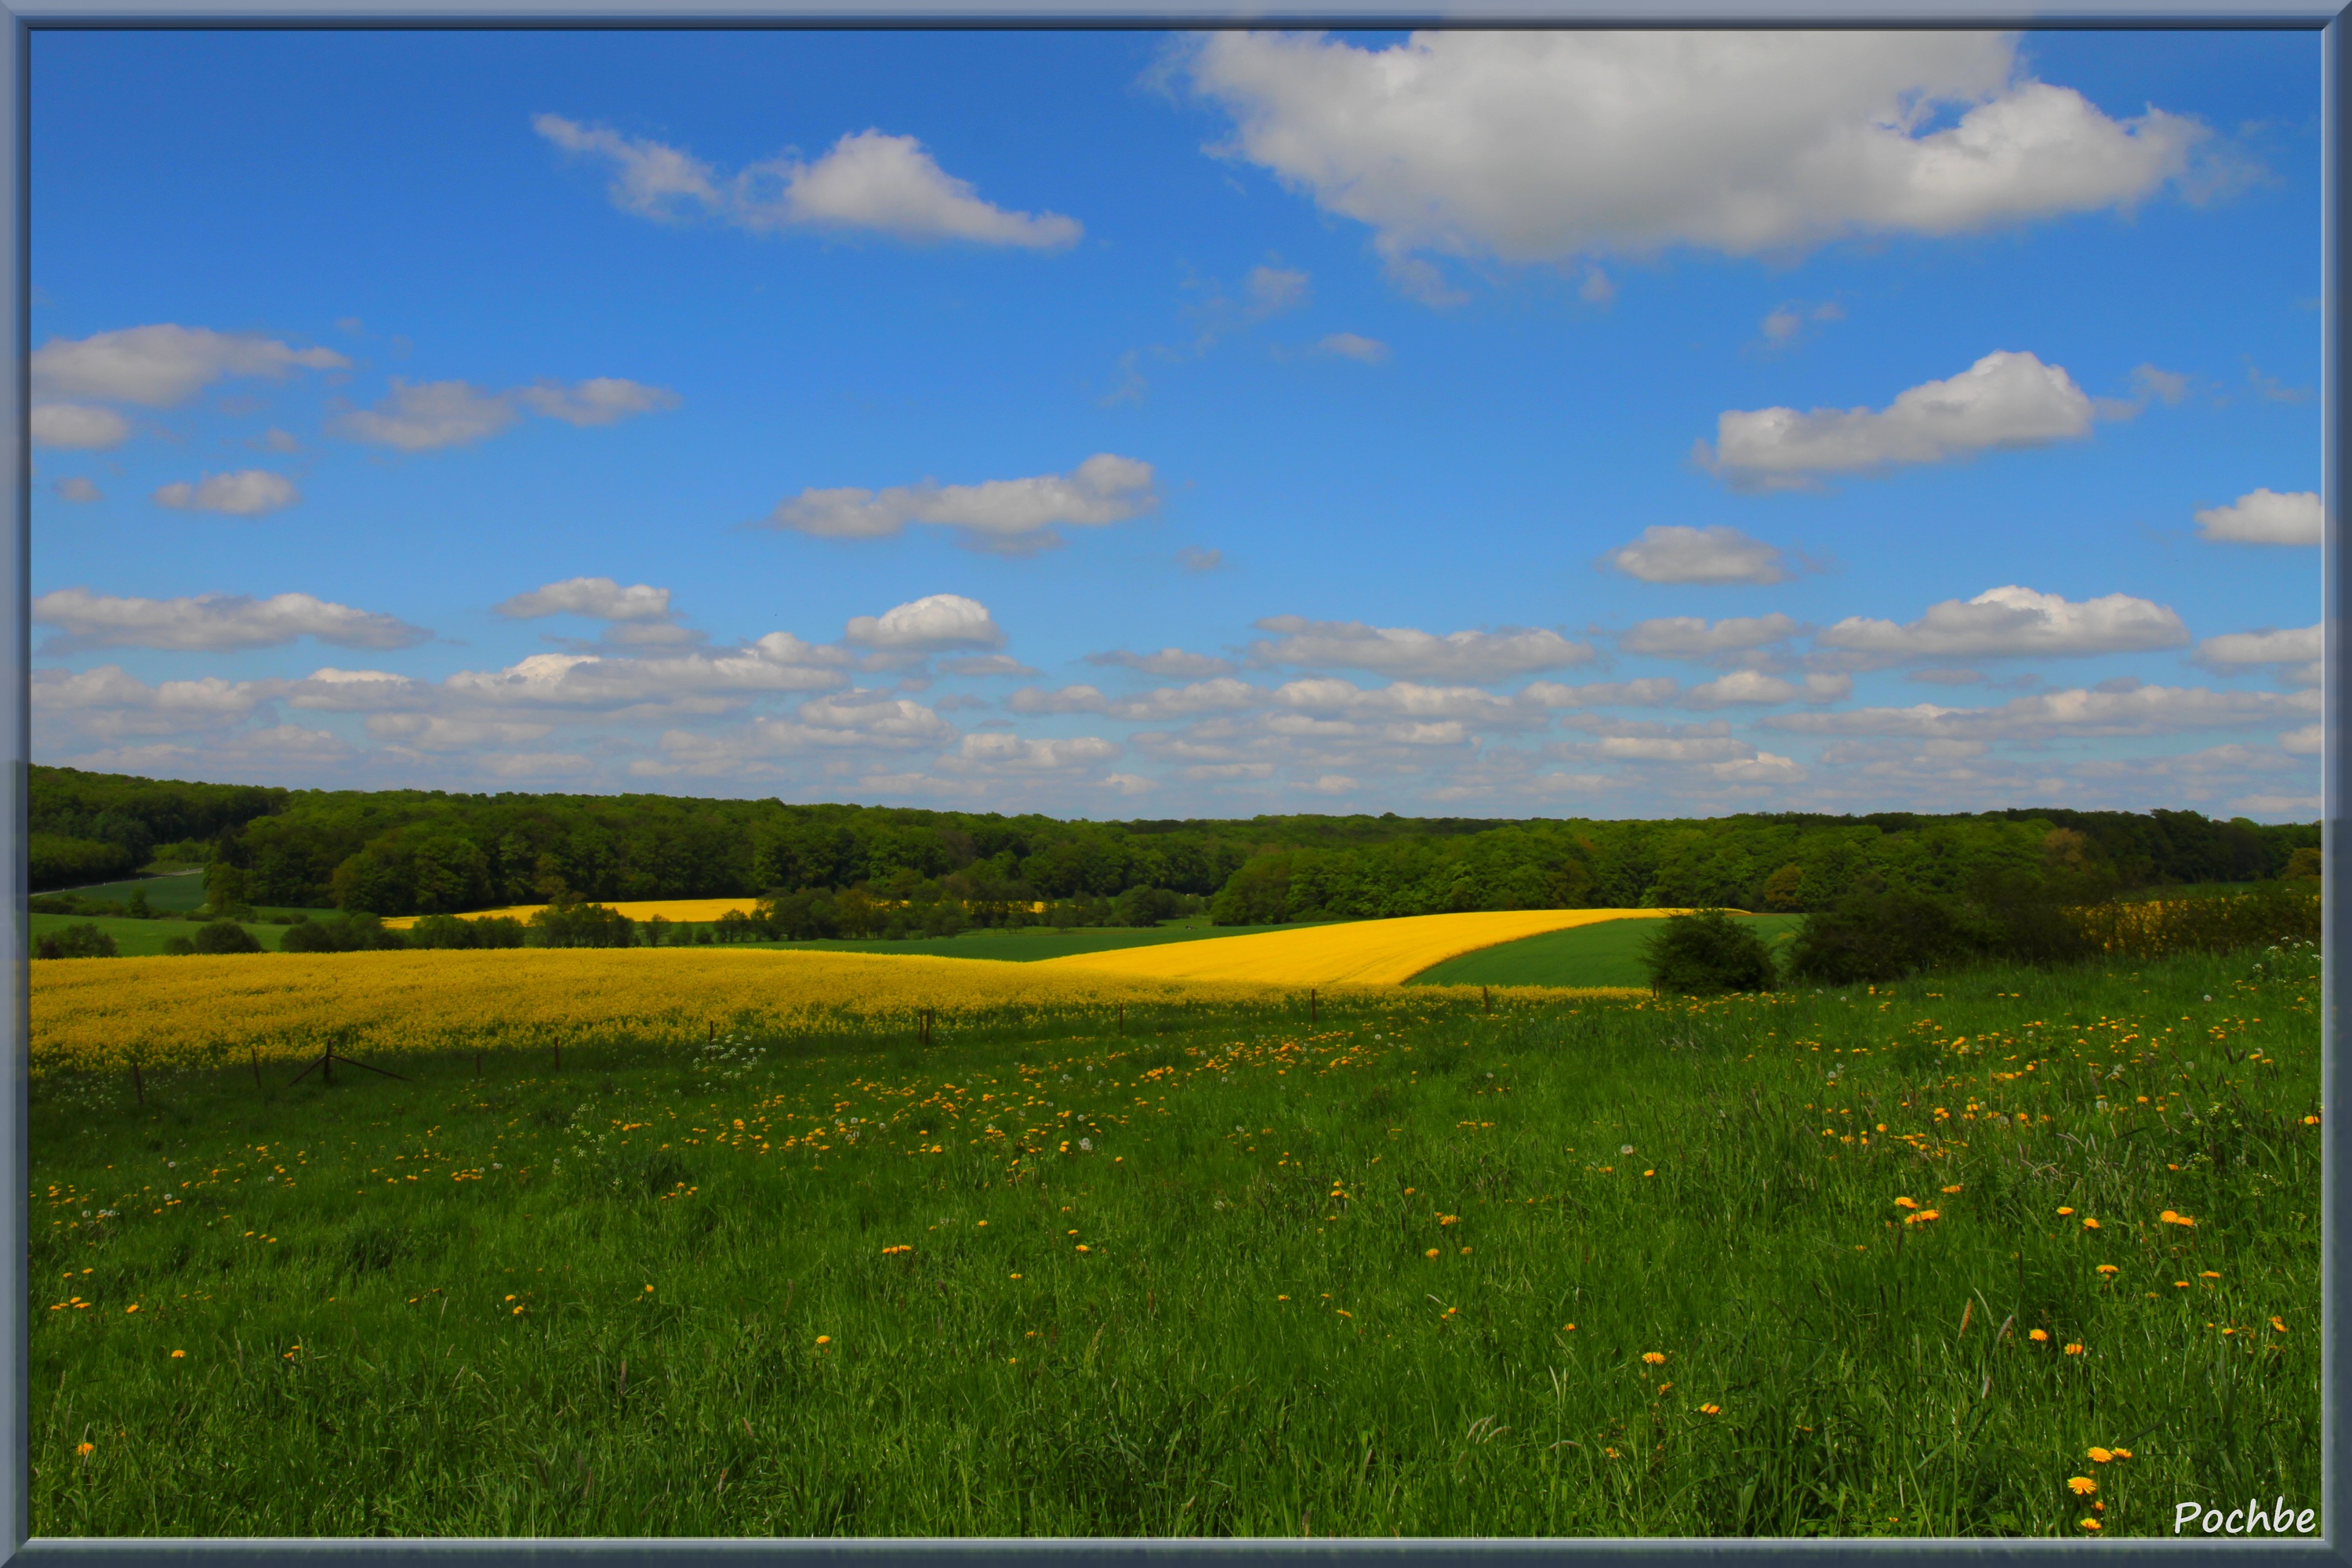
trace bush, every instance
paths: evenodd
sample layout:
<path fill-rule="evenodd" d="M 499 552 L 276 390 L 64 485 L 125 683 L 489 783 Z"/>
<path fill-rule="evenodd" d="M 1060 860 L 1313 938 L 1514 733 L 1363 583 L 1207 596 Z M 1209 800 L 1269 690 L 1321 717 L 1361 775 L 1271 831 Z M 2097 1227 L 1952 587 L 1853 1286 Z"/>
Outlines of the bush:
<path fill-rule="evenodd" d="M 469 922 L 476 932 L 478 946 L 487 949 L 520 948 L 525 944 L 526 929 L 521 920 L 509 916 L 478 918 Z"/>
<path fill-rule="evenodd" d="M 431 914 L 419 918 L 406 932 L 406 944 L 412 947 L 428 949 L 469 949 L 480 946 L 480 935 L 473 922 L 447 914 Z"/>
<path fill-rule="evenodd" d="M 1733 921 L 1723 910 L 1714 909 L 1664 919 L 1644 946 L 1643 961 L 1655 990 L 1682 994 L 1706 995 L 1736 991 L 1770 991 L 1777 977 L 1770 953 L 1753 928 Z"/>
<path fill-rule="evenodd" d="M 1970 945 L 1948 906 L 1939 900 L 1912 892 L 1853 893 L 1807 917 L 1790 948 L 1790 972 L 1795 976 L 1833 985 L 1891 981 L 1963 955 Z"/>
<path fill-rule="evenodd" d="M 194 954 L 196 950 L 190 938 L 175 934 L 165 941 L 163 950 L 165 955 L 186 956 Z"/>
<path fill-rule="evenodd" d="M 261 943 L 242 925 L 228 920 L 217 920 L 199 927 L 192 941 L 192 952 L 212 955 L 260 952 L 265 951 Z"/>
<path fill-rule="evenodd" d="M 281 943 L 281 951 L 292 952 L 331 952 L 403 948 L 409 945 L 399 931 L 385 930 L 379 916 L 357 911 L 321 921 L 308 921 L 288 927 Z"/>
<path fill-rule="evenodd" d="M 1129 927 L 1150 927 L 1185 912 L 1187 901 L 1183 896 L 1161 888 L 1139 886 L 1128 889 L 1118 896 L 1114 905 L 1117 923 Z"/>
<path fill-rule="evenodd" d="M 36 956 L 46 959 L 115 957 L 119 955 L 115 938 L 93 923 L 76 923 L 39 938 L 36 945 Z"/>
<path fill-rule="evenodd" d="M 553 903 L 533 913 L 529 923 L 535 945 L 561 948 L 582 947 L 625 947 L 635 945 L 635 921 L 609 907 L 590 903 Z"/>

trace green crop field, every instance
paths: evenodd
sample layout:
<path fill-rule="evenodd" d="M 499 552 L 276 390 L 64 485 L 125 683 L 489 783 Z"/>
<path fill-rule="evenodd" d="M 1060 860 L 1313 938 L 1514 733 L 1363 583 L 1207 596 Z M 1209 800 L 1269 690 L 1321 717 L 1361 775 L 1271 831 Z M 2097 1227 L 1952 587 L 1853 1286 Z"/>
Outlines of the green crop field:
<path fill-rule="evenodd" d="M 1213 927 L 1202 923 L 1143 928 L 1078 928 L 1066 931 L 1035 927 L 977 931 L 944 938 L 913 938 L 903 941 L 847 939 L 757 943 L 749 945 L 806 950 L 930 955 L 1013 962 L 1033 962 L 1080 953 L 1281 930 L 1305 929 L 1297 925 Z"/>
<path fill-rule="evenodd" d="M 151 1072 L 142 1083 L 50 1071 L 32 1100 L 32 1529 L 53 1534 L 482 1534 L 2013 1535 L 2160 1535 L 2181 1499 L 2319 1500 L 2320 1187 L 2315 958 L 2298 953 L 2168 960 L 2136 973 L 1979 971 L 1879 993 L 1796 991 L 1714 1003 L 1530 1002 L 1421 989 L 1325 1010 L 1319 1028 L 1280 1010 L 1178 1010 L 1136 1038 L 1082 1017 L 1052 1037 L 977 1026 L 920 1051 L 908 1037 L 720 1038 L 694 1056 L 580 1044 L 554 1071 L 506 1059 L 404 1058 L 412 1079 Z"/>
<path fill-rule="evenodd" d="M 193 938 L 201 923 L 181 919 L 143 920 L 114 917 L 91 917 L 33 913 L 27 917 L 34 940 L 73 925 L 91 924 L 114 937 L 120 956 L 130 957 L 161 955 L 172 937 Z M 239 922 L 268 950 L 279 950 L 287 927 L 265 922 Z"/>
<path fill-rule="evenodd" d="M 193 910 L 205 903 L 205 890 L 202 875 L 188 873 L 147 877 L 58 890 L 59 895 L 68 892 L 76 896 L 95 900 L 127 901 L 134 889 L 144 889 L 152 908 L 172 910 Z"/>
<path fill-rule="evenodd" d="M 1647 986 L 1650 979 L 1641 962 L 1642 952 L 1660 928 L 1654 920 L 1629 919 L 1546 933 L 1484 949 L 1447 961 L 1413 977 L 1409 984 L 1510 986 Z M 1758 930 L 1769 945 L 1777 948 L 1792 939 L 1804 920 L 1801 915 L 1748 915 L 1733 918 Z"/>

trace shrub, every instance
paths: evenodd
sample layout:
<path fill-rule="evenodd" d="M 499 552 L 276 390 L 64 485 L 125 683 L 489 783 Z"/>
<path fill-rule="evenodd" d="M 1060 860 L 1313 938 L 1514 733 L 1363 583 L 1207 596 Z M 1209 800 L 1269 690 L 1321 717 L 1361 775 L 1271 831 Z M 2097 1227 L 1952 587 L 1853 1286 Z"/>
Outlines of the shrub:
<path fill-rule="evenodd" d="M 400 932 L 384 929 L 380 917 L 368 913 L 347 913 L 321 921 L 309 921 L 289 927 L 281 942 L 281 951 L 294 952 L 326 952 L 401 948 L 409 945 Z"/>
<path fill-rule="evenodd" d="M 192 941 L 192 952 L 213 955 L 257 952 L 265 951 L 261 943 L 241 924 L 230 920 L 217 920 L 199 927 Z"/>
<path fill-rule="evenodd" d="M 635 922 L 618 911 L 601 905 L 590 903 L 553 903 L 535 912 L 529 922 L 536 945 L 557 948 L 582 947 L 627 947 L 635 944 Z"/>
<path fill-rule="evenodd" d="M 1130 888 L 1119 894 L 1115 901 L 1115 918 L 1119 925 L 1130 927 L 1150 927 L 1185 912 L 1186 901 L 1183 896 L 1161 888 L 1139 886 Z"/>
<path fill-rule="evenodd" d="M 1948 905 L 1927 895 L 1907 892 L 1849 894 L 1827 910 L 1809 914 L 1790 949 L 1790 969 L 1793 975 L 1830 984 L 1891 981 L 1963 955 L 1970 945 Z"/>
<path fill-rule="evenodd" d="M 510 915 L 478 919 L 469 922 L 476 932 L 478 946 L 485 948 L 520 948 L 525 944 L 526 929 L 522 921 Z"/>
<path fill-rule="evenodd" d="M 46 959 L 110 957 L 119 956 L 117 943 L 111 935 L 93 923 L 85 922 L 68 926 L 37 939 L 35 956 Z"/>
<path fill-rule="evenodd" d="M 1720 909 L 1666 918 L 1646 943 L 1643 961 L 1655 990 L 1683 994 L 1706 995 L 1735 991 L 1770 991 L 1777 976 L 1770 953 L 1753 928 L 1736 921 Z"/>
<path fill-rule="evenodd" d="M 186 956 L 194 954 L 196 950 L 190 938 L 181 935 L 174 935 L 165 940 L 163 950 L 165 955 Z"/>

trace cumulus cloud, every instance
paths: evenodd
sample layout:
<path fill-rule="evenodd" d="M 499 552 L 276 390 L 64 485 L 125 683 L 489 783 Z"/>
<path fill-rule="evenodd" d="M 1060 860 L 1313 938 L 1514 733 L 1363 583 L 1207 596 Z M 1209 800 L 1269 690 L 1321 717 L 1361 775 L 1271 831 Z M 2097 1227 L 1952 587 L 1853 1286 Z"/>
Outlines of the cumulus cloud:
<path fill-rule="evenodd" d="M 450 752 L 477 750 L 488 746 L 513 746 L 543 739 L 553 731 L 549 723 L 474 719 L 452 719 L 415 713 L 371 713 L 363 721 L 367 733 L 379 740 L 430 752 Z"/>
<path fill-rule="evenodd" d="M 1621 706 L 1653 707 L 1673 701 L 1680 692 L 1679 683 L 1671 678 L 1643 678 L 1632 680 L 1567 685 L 1549 682 L 1532 682 L 1520 693 L 1525 700 L 1548 708 L 1582 708 Z"/>
<path fill-rule="evenodd" d="M 1131 721 L 1172 721 L 1212 712 L 1235 711 L 1264 705 L 1268 695 L 1261 689 L 1232 678 L 1220 678 L 1180 687 L 1155 689 L 1137 696 L 1114 700 L 1093 685 L 1078 684 L 1051 691 L 1031 688 L 1014 693 L 1004 704 L 1009 710 L 1024 715 L 1095 714 Z"/>
<path fill-rule="evenodd" d="M 1993 708 L 1956 709 L 1924 703 L 1906 708 L 1865 708 L 1831 713 L 1769 715 L 1759 721 L 1769 727 L 1811 734 L 1907 736 L 1934 739 L 1990 740 L 2147 735 L 2218 727 L 2273 723 L 2317 712 L 2318 692 L 2231 692 L 2148 685 L 2126 691 L 2077 689 L 2020 698 Z"/>
<path fill-rule="evenodd" d="M 1697 616 L 1659 617 L 1640 622 L 1619 637 L 1619 647 L 1625 652 L 1666 658 L 1700 659 L 1748 651 L 1790 638 L 1803 630 L 1800 624 L 1786 614 L 1773 613 L 1762 616 L 1725 618 L 1711 622 Z"/>
<path fill-rule="evenodd" d="M 204 731 L 249 718 L 272 694 L 261 683 L 233 681 L 215 677 L 147 684 L 115 665 L 107 665 L 83 671 L 36 669 L 30 679 L 30 697 L 37 731 L 64 744 Z"/>
<path fill-rule="evenodd" d="M 1700 528 L 1679 525 L 1655 525 L 1646 528 L 1640 538 L 1601 557 L 1604 563 L 1642 581 L 1659 584 L 1771 584 L 1791 574 L 1781 550 L 1748 537 L 1736 528 L 1721 525 Z"/>
<path fill-rule="evenodd" d="M 985 606 L 969 597 L 951 594 L 930 595 L 896 606 L 880 616 L 856 616 L 846 624 L 845 641 L 887 654 L 923 654 L 964 648 L 991 649 L 1002 647 L 1005 637 Z"/>
<path fill-rule="evenodd" d="M 1806 675 L 1801 683 L 1753 669 L 1739 669 L 1691 689 L 1683 700 L 1692 706 L 1770 705 L 1797 700 L 1816 703 L 1842 700 L 1853 693 L 1852 677 L 1843 674 L 1816 673 Z"/>
<path fill-rule="evenodd" d="M 1200 678 L 1230 673 L 1237 667 L 1226 659 L 1192 653 L 1173 647 L 1141 655 L 1121 649 L 1088 655 L 1085 662 L 1102 667 L 1130 668 L 1156 676 L 1181 679 Z"/>
<path fill-rule="evenodd" d="M 2309 627 L 2225 634 L 2201 640 L 2196 648 L 2196 662 L 2216 673 L 2230 674 L 2258 667 L 2271 666 L 2283 682 L 2294 686 L 2317 687 L 2322 680 L 2323 627 L 2316 623 Z"/>
<path fill-rule="evenodd" d="M 1297 616 L 1279 616 L 1258 620 L 1256 627 L 1278 636 L 1252 643 L 1251 655 L 1258 663 L 1360 669 L 1398 678 L 1487 682 L 1590 662 L 1596 655 L 1589 645 L 1570 641 L 1555 632 L 1507 627 L 1495 631 L 1459 631 L 1442 636 L 1410 628 L 1381 628 L 1357 622 L 1312 621 Z"/>
<path fill-rule="evenodd" d="M 1353 719 L 1397 720 L 1447 724 L 1475 723 L 1495 727 L 1525 728 L 1540 725 L 1549 717 L 1539 705 L 1496 695 L 1470 686 L 1436 686 L 1401 680 L 1383 688 L 1364 689 L 1335 677 L 1292 680 L 1276 689 L 1272 696 L 1279 705 L 1303 712 Z M 1459 738 L 1459 731 L 1448 731 L 1448 739 Z"/>
<path fill-rule="evenodd" d="M 578 426 L 606 426 L 635 416 L 677 406 L 679 397 L 669 390 L 615 377 L 591 378 L 567 386 L 551 381 L 499 393 L 460 380 L 413 383 L 394 377 L 389 393 L 373 408 L 340 410 L 330 422 L 332 429 L 349 438 L 407 452 L 431 451 L 477 443 L 510 428 L 526 410 Z"/>
<path fill-rule="evenodd" d="M 2206 132 L 2195 121 L 2155 109 L 2133 119 L 2111 119 L 2077 92 L 2022 74 L 2013 37 L 1979 32 L 1439 32 L 1376 48 L 1323 36 L 1223 32 L 1203 37 L 1188 59 L 1192 85 L 1230 112 L 1236 127 L 1225 152 L 1265 168 L 1330 211 L 1369 225 L 1400 284 L 1428 296 L 1447 290 L 1423 254 L 1555 265 L 1605 253 L 1643 255 L 1685 245 L 1737 255 L 1791 252 L 1849 234 L 1951 235 L 2068 213 L 2130 206 L 2186 173 Z"/>
<path fill-rule="evenodd" d="M 1342 331 L 1328 334 L 1315 344 L 1315 352 L 1322 354 L 1349 358 L 1369 365 L 1382 363 L 1390 356 L 1390 348 L 1385 342 L 1352 332 Z"/>
<path fill-rule="evenodd" d="M 216 380 L 231 377 L 282 378 L 299 369 L 326 370 L 349 368 L 351 362 L 342 354 L 322 348 L 299 349 L 257 333 L 227 333 L 166 323 L 100 332 L 80 340 L 50 340 L 30 357 L 36 396 L 102 398 L 155 407 L 177 405 Z"/>
<path fill-rule="evenodd" d="M 2095 417 L 2095 406 L 2063 367 L 2045 364 L 2032 353 L 1989 353 L 1964 373 L 1906 389 L 1885 410 L 1817 408 L 1806 414 L 1787 406 L 1720 414 L 1717 444 L 1696 443 L 1694 458 L 1738 487 L 1768 489 L 1811 486 L 1825 474 L 1867 472 L 1898 465 L 1940 462 L 2000 448 L 2034 447 L 2088 435 Z"/>
<path fill-rule="evenodd" d="M 64 403 L 36 405 L 29 416 L 29 432 L 35 446 L 55 448 L 93 450 L 110 449 L 127 440 L 131 431 L 129 422 L 119 412 L 100 406 Z"/>
<path fill-rule="evenodd" d="M 638 415 L 676 407 L 680 400 L 675 392 L 614 376 L 585 379 L 568 387 L 555 382 L 543 382 L 517 390 L 511 396 L 531 412 L 579 426 L 605 426 Z"/>
<path fill-rule="evenodd" d="M 2323 725 L 2314 722 L 2280 734 L 2278 742 L 2282 749 L 2291 754 L 2302 756 L 2317 756 L 2323 750 L 2325 734 Z"/>
<path fill-rule="evenodd" d="M 1207 573 L 1221 569 L 1224 563 L 1223 555 L 1220 550 L 1188 545 L 1178 552 L 1175 557 L 1177 563 L 1185 570 L 1197 573 Z"/>
<path fill-rule="evenodd" d="M 103 495 L 94 482 L 82 476 L 62 478 L 54 483 L 53 491 L 59 499 L 73 503 L 83 504 L 95 502 L 103 499 Z"/>
<path fill-rule="evenodd" d="M 942 486 L 931 481 L 876 490 L 855 487 L 807 489 L 775 508 L 766 525 L 831 538 L 879 538 L 898 535 L 911 521 L 957 529 L 968 545 L 1001 552 L 1024 553 L 1060 542 L 1055 525 L 1102 526 L 1130 519 L 1158 505 L 1152 466 L 1139 460 L 1105 453 L 1089 458 L 1070 473 Z"/>
<path fill-rule="evenodd" d="M 671 613 L 669 590 L 641 584 L 624 588 L 610 577 L 574 577 L 511 597 L 495 606 L 495 612 L 504 617 L 520 619 L 567 614 L 615 622 L 666 620 Z"/>
<path fill-rule="evenodd" d="M 1061 215 L 1005 210 L 981 198 L 970 183 L 945 173 L 918 139 L 871 130 L 843 135 L 826 153 L 811 163 L 792 151 L 722 177 L 712 166 L 673 146 L 542 113 L 532 121 L 539 134 L 564 151 L 604 159 L 614 172 L 608 194 L 617 207 L 640 216 L 673 221 L 698 212 L 755 232 L 803 228 L 884 235 L 911 242 L 947 240 L 1043 250 L 1073 246 L 1085 232 L 1078 221 Z"/>
<path fill-rule="evenodd" d="M 265 470 L 243 470 L 239 472 L 205 475 L 196 482 L 179 481 L 164 485 L 152 493 L 154 503 L 173 509 L 212 511 L 241 516 L 258 516 L 293 505 L 300 498 L 294 483 L 284 476 Z"/>
<path fill-rule="evenodd" d="M 506 430 L 520 416 L 510 400 L 458 380 L 411 384 L 394 376 L 390 394 L 373 409 L 347 409 L 331 421 L 337 430 L 352 438 L 410 452 L 426 451 L 475 443 Z"/>
<path fill-rule="evenodd" d="M 1816 635 L 1819 646 L 1857 653 L 1874 662 L 1900 663 L 1916 659 L 2035 655 L 2074 656 L 2147 650 L 2184 646 L 2190 640 L 2187 629 L 2174 610 L 2122 593 L 2078 602 L 2014 585 L 1993 588 L 1968 601 L 1946 601 L 1931 606 L 1919 620 L 1905 625 L 1869 617 L 1846 617 Z"/>
<path fill-rule="evenodd" d="M 1034 739 L 993 732 L 964 734 L 955 751 L 940 760 L 940 765 L 946 770 L 1028 773 L 1051 773 L 1094 765 L 1117 757 L 1122 750 L 1117 743 L 1098 737 Z"/>
<path fill-rule="evenodd" d="M 772 633 L 748 646 L 713 654 L 697 652 L 644 657 L 564 653 L 534 654 L 498 671 L 460 671 L 441 683 L 440 694 L 488 707 L 549 708 L 614 714 L 643 707 L 717 713 L 761 695 L 824 690 L 845 684 L 842 651 L 814 647 L 783 633 Z"/>
<path fill-rule="evenodd" d="M 57 653 L 117 647 L 214 651 L 278 646 L 306 636 L 342 647 L 382 649 L 408 647 L 428 639 L 432 633 L 383 614 L 359 610 L 295 592 L 265 598 L 214 594 L 171 599 L 104 596 L 77 586 L 43 595 L 32 603 L 32 620 L 59 632 L 44 643 L 43 653 Z"/>
<path fill-rule="evenodd" d="M 2248 492 L 2228 506 L 2198 510 L 2194 515 L 2202 538 L 2214 542 L 2288 545 L 2318 545 L 2322 541 L 2324 528 L 2320 497 L 2315 492 L 2277 493 L 2265 488 Z"/>
<path fill-rule="evenodd" d="M 969 677 L 1027 677 L 1038 675 L 1039 671 L 1007 655 L 975 655 L 947 658 L 940 660 L 940 668 L 946 673 Z"/>

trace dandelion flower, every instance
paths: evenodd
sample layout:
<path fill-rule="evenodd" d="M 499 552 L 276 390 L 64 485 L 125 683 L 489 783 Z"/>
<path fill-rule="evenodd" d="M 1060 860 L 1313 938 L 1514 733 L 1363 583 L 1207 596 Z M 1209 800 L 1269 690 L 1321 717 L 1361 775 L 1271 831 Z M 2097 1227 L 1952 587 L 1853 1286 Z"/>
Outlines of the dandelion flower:
<path fill-rule="evenodd" d="M 184 1358 L 186 1353 L 184 1350 L 181 1349 L 176 1349 L 170 1352 L 173 1359 L 181 1359 Z"/>
<path fill-rule="evenodd" d="M 1895 1206 L 1906 1209 L 1915 1210 L 1920 1206 L 1916 1201 L 1907 1196 L 1897 1196 L 1894 1201 Z"/>
<path fill-rule="evenodd" d="M 1440 1249 L 1433 1247 L 1426 1250 L 1425 1257 L 1429 1258 L 1434 1258 L 1440 1256 Z"/>
<path fill-rule="evenodd" d="M 1466 1256 L 1471 1254 L 1472 1248 L 1467 1246 L 1464 1246 L 1460 1250 L 1461 1255 Z"/>
<path fill-rule="evenodd" d="M 2113 1451 L 2105 1447 L 2094 1446 L 2087 1450 L 2088 1458 L 2095 1463 L 2105 1464 L 2115 1457 Z"/>
<path fill-rule="evenodd" d="M 2067 1483 L 2070 1489 L 2078 1496 L 2090 1496 L 2097 1490 L 2097 1482 L 2087 1477 L 2077 1476 L 2070 1479 Z"/>
<path fill-rule="evenodd" d="M 1720 1406 L 1713 1404 L 1708 1404 L 1700 1406 L 1700 1414 L 1710 1415 L 1720 1414 Z"/>
<path fill-rule="evenodd" d="M 1664 1353 L 1653 1351 L 1643 1352 L 1641 1359 L 1644 1363 L 1653 1365 L 1663 1364 L 1666 1358 Z"/>
<path fill-rule="evenodd" d="M 1572 1323 L 1568 1323 L 1563 1326 L 1563 1331 L 1574 1331 L 1576 1329 L 1576 1325 Z"/>
<path fill-rule="evenodd" d="M 2031 1331 L 2029 1334 L 2029 1339 L 2035 1342 L 2046 1342 L 2050 1337 L 2046 1331 L 2038 1328 Z"/>
<path fill-rule="evenodd" d="M 2063 1216 L 2071 1216 L 2076 1212 L 2072 1206 L 2062 1206 L 2055 1210 L 2057 1214 Z"/>
<path fill-rule="evenodd" d="M 2097 1267 L 2096 1272 L 2103 1276 L 2111 1277 L 2120 1272 L 2118 1266 L 2111 1264 L 2102 1264 Z"/>
<path fill-rule="evenodd" d="M 2091 1531 L 2097 1531 L 2103 1529 L 2101 1522 L 2096 1518 L 2085 1517 L 2078 1521 L 2079 1527 Z"/>
<path fill-rule="evenodd" d="M 1286 1302 L 1290 1299 L 1286 1294 L 1277 1296 L 1277 1302 Z"/>
<path fill-rule="evenodd" d="M 94 1451 L 94 1444 L 85 1441 L 78 1446 L 77 1450 L 78 1456 L 86 1457 Z"/>
<path fill-rule="evenodd" d="M 2077 1355 L 2084 1353 L 2084 1346 L 2078 1342 L 2067 1343 L 2063 1348 L 2063 1353 L 2070 1355 Z"/>
<path fill-rule="evenodd" d="M 655 1289 L 654 1286 L 648 1283 L 644 1288 L 645 1293 L 653 1293 Z"/>
<path fill-rule="evenodd" d="M 2084 1216 L 2082 1222 L 2083 1227 L 2088 1229 L 2095 1229 L 2101 1228 L 2100 1223 L 2095 1216 Z"/>
<path fill-rule="evenodd" d="M 2287 1329 L 2283 1318 L 2273 1316 L 2270 1321 L 2275 1331 L 2282 1333 L 2287 1332 Z"/>
<path fill-rule="evenodd" d="M 1630 1143 L 1621 1146 L 1621 1155 L 1632 1155 L 1635 1151 L 1635 1146 Z"/>
<path fill-rule="evenodd" d="M 1956 1184 L 1943 1187 L 1941 1191 L 1946 1194 L 1955 1194 L 1960 1193 L 1963 1189 L 1962 1184 Z"/>
<path fill-rule="evenodd" d="M 2126 1448 L 2117 1447 L 2112 1450 L 2113 1458 L 2119 1459 L 2129 1459 L 2133 1458 L 2131 1451 Z"/>
<path fill-rule="evenodd" d="M 814 1342 L 818 1346 L 825 1345 L 831 1343 L 831 1337 L 827 1335 L 817 1335 Z"/>
<path fill-rule="evenodd" d="M 2201 1273 L 2200 1278 L 2211 1279 L 2222 1278 L 2218 1271 L 2208 1270 Z"/>

